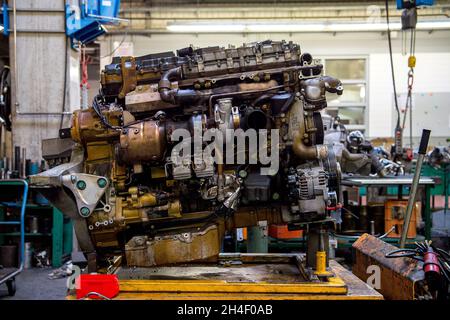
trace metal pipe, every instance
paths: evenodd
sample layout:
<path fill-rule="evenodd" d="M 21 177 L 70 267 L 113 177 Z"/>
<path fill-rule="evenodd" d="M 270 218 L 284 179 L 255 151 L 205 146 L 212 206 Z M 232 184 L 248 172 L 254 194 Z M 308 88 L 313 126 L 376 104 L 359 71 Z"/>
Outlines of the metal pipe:
<path fill-rule="evenodd" d="M 63 30 L 48 30 L 30 29 L 21 29 L 17 30 L 17 33 L 41 33 L 58 34 L 65 34 L 65 31 Z M 9 29 L 10 32 L 15 30 L 13 29 Z"/>
<path fill-rule="evenodd" d="M 406 240 L 415 201 L 421 173 L 421 169 L 424 158 L 425 157 L 431 131 L 426 129 L 423 129 L 422 135 L 419 148 L 417 161 L 409 198 L 405 216 L 403 224 L 401 237 L 400 240 L 400 248 L 405 248 Z"/>
<path fill-rule="evenodd" d="M 14 166 L 13 171 L 21 172 L 20 171 L 20 161 L 21 151 L 20 146 L 15 146 L 14 149 Z"/>
<path fill-rule="evenodd" d="M 116 30 L 110 29 L 106 35 L 106 36 L 117 35 L 140 35 L 145 36 L 154 34 L 171 35 L 179 34 L 186 35 L 211 34 L 252 34 L 256 34 L 261 33 L 256 31 L 249 31 L 245 30 L 237 32 L 235 31 L 230 31 L 225 29 L 220 31 L 215 30 L 210 32 L 189 32 L 171 31 L 164 29 L 140 29 Z M 338 34 L 351 33 L 385 33 L 385 31 L 375 30 L 372 31 L 368 30 L 356 29 L 351 31 L 335 31 L 331 30 L 311 31 L 299 31 L 301 30 L 284 31 L 274 30 L 269 33 L 274 34 L 303 34 L 307 33 L 316 34 L 316 33 L 331 34 L 340 33 Z M 424 32 L 429 33 L 431 30 L 425 29 L 423 30 L 417 30 L 418 33 L 422 33 Z M 438 31 L 445 30 L 443 29 Z"/>
<path fill-rule="evenodd" d="M 55 116 L 66 115 L 70 115 L 74 113 L 69 111 L 61 112 L 24 112 L 18 111 L 20 112 L 16 112 L 16 114 L 28 116 Z"/>
<path fill-rule="evenodd" d="M 303 141 L 302 135 L 297 131 L 294 136 L 292 147 L 294 153 L 297 157 L 301 159 L 308 160 L 325 159 L 328 155 L 328 148 L 326 145 L 322 145 L 306 146 Z"/>
<path fill-rule="evenodd" d="M 22 178 L 26 178 L 26 148 L 22 148 L 22 155 L 20 165 L 20 177 Z"/>
<path fill-rule="evenodd" d="M 167 102 L 172 104 L 176 104 L 175 98 L 173 94 L 174 92 L 171 88 L 171 79 L 175 78 L 179 80 L 181 76 L 181 67 L 178 67 L 171 69 L 166 72 L 162 75 L 158 85 L 158 88 L 161 98 L 162 101 Z"/>
<path fill-rule="evenodd" d="M 325 11 L 338 11 L 340 12 L 352 10 L 366 12 L 366 8 L 368 4 L 357 4 L 335 5 L 336 1 L 331 1 L 327 3 L 323 3 L 311 1 L 310 3 L 302 3 L 302 5 L 290 3 L 277 3 L 276 8 L 271 1 L 271 3 L 259 3 L 257 8 L 251 5 L 241 4 L 236 3 L 232 6 L 226 5 L 222 5 L 227 2 L 216 2 L 212 4 L 202 3 L 202 5 L 198 6 L 186 4 L 181 7 L 178 3 L 176 6 L 164 5 L 146 6 L 148 7 L 140 6 L 124 7 L 120 9 L 119 13 L 138 13 L 149 12 L 158 13 L 171 12 L 175 13 L 180 12 L 199 12 L 201 13 L 206 11 L 217 10 L 217 12 L 255 12 L 255 9 L 262 12 L 286 11 L 289 12 L 304 11 L 306 7 L 310 11 L 318 11 L 321 13 Z M 443 3 L 439 3 L 434 6 L 433 9 L 427 8 L 426 11 L 437 11 L 448 8 L 450 7 L 450 5 Z M 395 4 L 388 6 L 394 11 L 396 8 Z M 395 13 L 400 16 L 402 13 Z M 384 11 L 382 7 L 380 11 Z M 376 4 L 375 2 L 371 4 Z"/>
<path fill-rule="evenodd" d="M 307 16 L 299 14 L 295 16 L 289 15 L 289 17 L 287 13 L 285 17 L 277 16 L 278 17 L 270 16 L 246 16 L 244 20 L 264 21 L 273 20 L 275 19 L 279 22 L 290 22 L 297 21 L 300 19 L 305 21 L 324 20 L 343 21 L 348 20 L 354 20 L 355 18 L 366 19 L 370 16 L 365 13 L 350 15 L 342 15 L 338 16 L 334 15 Z M 163 21 L 170 22 L 178 20 L 189 21 L 210 21 L 213 19 L 207 16 L 203 17 L 193 16 L 190 17 L 184 16 L 181 18 L 175 18 L 171 16 L 167 16 L 153 17 L 150 19 L 147 17 L 135 17 L 131 15 L 127 17 L 128 21 L 132 20 L 137 21 Z M 426 14 L 421 13 L 421 17 L 425 16 L 428 17 L 444 17 L 448 18 L 449 14 L 443 12 L 438 13 L 434 13 Z M 235 22 L 237 17 L 224 16 L 220 18 L 219 17 L 220 21 L 229 22 Z M 400 17 L 400 13 L 399 15 L 393 15 L 393 17 Z M 290 9 L 290 10 L 286 12 L 292 12 L 294 10 Z M 282 13 L 277 11 L 277 15 Z"/>
<path fill-rule="evenodd" d="M 308 146 L 304 143 L 303 139 L 306 132 L 305 127 L 304 112 L 302 109 L 298 114 L 299 129 L 295 132 L 293 136 L 292 149 L 295 155 L 300 159 L 307 160 L 326 159 L 328 155 L 328 147 L 325 145 L 319 144 L 321 145 L 316 145 Z"/>
<path fill-rule="evenodd" d="M 64 13 L 65 11 L 64 9 L 48 8 L 16 8 L 17 13 L 18 12 L 33 13 Z M 6 9 L 9 11 L 13 11 L 13 9 L 11 8 Z M 0 9 L 0 11 L 3 11 L 3 9 Z"/>

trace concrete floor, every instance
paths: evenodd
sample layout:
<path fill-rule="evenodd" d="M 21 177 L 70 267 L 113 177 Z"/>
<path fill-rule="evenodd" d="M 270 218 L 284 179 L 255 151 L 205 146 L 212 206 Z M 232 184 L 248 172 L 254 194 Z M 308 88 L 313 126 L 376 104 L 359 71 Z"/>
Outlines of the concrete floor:
<path fill-rule="evenodd" d="M 5 284 L 0 285 L 0 300 L 61 300 L 65 299 L 67 289 L 66 284 L 67 278 L 56 279 L 52 280 L 48 278 L 48 274 L 52 272 L 53 269 L 46 269 L 34 268 L 25 270 L 16 277 L 16 294 L 12 297 L 8 296 L 6 286 Z"/>

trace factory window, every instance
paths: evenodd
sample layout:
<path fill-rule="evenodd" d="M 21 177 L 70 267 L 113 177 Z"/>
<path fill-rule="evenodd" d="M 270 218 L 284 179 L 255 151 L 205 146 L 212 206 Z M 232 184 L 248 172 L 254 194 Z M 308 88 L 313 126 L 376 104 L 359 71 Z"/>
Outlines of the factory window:
<path fill-rule="evenodd" d="M 333 94 L 327 93 L 328 108 L 325 111 L 332 116 L 339 116 L 349 130 L 356 130 L 367 131 L 366 117 L 368 96 L 367 98 L 367 60 L 364 58 L 323 58 L 322 62 L 324 65 L 324 73 L 337 78 L 342 81 L 344 88 L 344 93 L 340 96 Z"/>

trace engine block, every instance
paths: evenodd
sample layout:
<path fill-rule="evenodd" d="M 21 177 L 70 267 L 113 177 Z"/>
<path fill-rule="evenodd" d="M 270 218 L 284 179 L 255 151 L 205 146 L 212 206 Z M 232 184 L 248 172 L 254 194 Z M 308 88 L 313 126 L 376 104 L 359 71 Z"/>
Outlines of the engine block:
<path fill-rule="evenodd" d="M 90 108 L 74 112 L 70 129 L 62 129 L 60 135 L 76 142 L 70 161 L 31 177 L 31 182 L 56 206 L 75 221 L 75 228 L 81 248 L 87 253 L 95 253 L 99 261 L 106 261 L 110 255 L 121 253 L 129 265 L 147 266 L 217 259 L 225 233 L 235 228 L 255 225 L 262 220 L 272 223 L 287 223 L 291 228 L 322 227 L 330 222 L 330 211 L 337 206 L 340 170 L 332 149 L 325 145 L 321 111 L 327 107 L 325 93 L 342 94 L 343 88 L 339 80 L 322 74 L 322 65 L 308 53 L 302 53 L 298 44 L 271 40 L 234 47 L 186 48 L 173 52 L 153 54 L 141 57 L 117 57 L 102 70 L 100 91 Z"/>

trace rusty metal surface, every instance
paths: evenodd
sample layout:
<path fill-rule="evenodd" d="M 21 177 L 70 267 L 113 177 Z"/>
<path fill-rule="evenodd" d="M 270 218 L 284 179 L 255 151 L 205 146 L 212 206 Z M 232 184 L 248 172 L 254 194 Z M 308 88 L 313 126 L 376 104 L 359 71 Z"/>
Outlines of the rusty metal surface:
<path fill-rule="evenodd" d="M 367 299 L 382 300 L 383 296 L 365 282 L 360 279 L 356 276 L 349 270 L 344 267 L 334 260 L 329 261 L 330 268 L 336 275 L 338 277 L 344 281 L 348 289 L 347 296 L 352 299 Z"/>
<path fill-rule="evenodd" d="M 164 266 L 138 267 L 123 266 L 117 269 L 116 275 L 122 280 L 224 280 L 230 282 L 254 282 L 281 283 L 297 283 L 309 281 L 304 270 L 304 254 L 284 253 L 220 253 L 217 257 L 216 261 L 191 263 Z"/>
<path fill-rule="evenodd" d="M 325 281 L 313 282 L 305 280 L 299 265 L 305 258 L 304 254 L 257 254 L 235 253 L 220 253 L 219 258 L 219 263 L 201 263 L 161 267 L 140 268 L 120 267 L 113 273 L 119 277 L 120 293 L 115 299 L 123 300 L 136 299 L 141 300 L 152 299 L 173 300 L 205 299 L 209 300 L 222 299 L 245 300 L 341 300 L 381 300 L 382 296 L 334 260 L 330 260 L 330 267 L 335 276 Z M 68 299 L 76 299 L 72 292 Z"/>
<path fill-rule="evenodd" d="M 177 263 L 194 261 L 217 260 L 220 250 L 219 231 L 216 225 L 211 225 L 205 229 L 197 232 L 186 232 L 179 234 L 175 234 L 155 237 L 151 239 L 147 237 L 134 237 L 126 244 L 125 248 L 127 264 L 129 266 L 146 267 L 158 265 L 164 265 Z"/>
<path fill-rule="evenodd" d="M 239 265 L 221 266 L 213 265 L 196 264 L 188 265 L 165 267 L 141 268 L 130 268 L 122 269 L 119 273 L 119 279 L 142 280 L 223 280 L 229 282 L 249 282 L 254 283 L 258 282 L 277 283 L 297 283 L 306 281 L 301 275 L 296 265 L 287 264 L 271 264 Z"/>
<path fill-rule="evenodd" d="M 166 146 L 165 133 L 165 126 L 160 125 L 158 121 L 152 121 L 150 120 L 136 124 L 127 130 L 124 130 L 120 136 L 121 157 L 124 162 L 129 163 L 138 163 L 148 161 L 161 161 L 164 155 Z"/>
<path fill-rule="evenodd" d="M 304 259 L 304 255 L 294 254 L 239 254 L 221 254 L 219 259 L 222 263 L 241 260 L 242 264 L 201 264 L 177 266 L 144 268 L 135 268 L 121 267 L 117 271 L 121 288 L 121 292 L 116 299 L 174 299 L 178 300 L 189 299 L 234 299 L 238 300 L 253 299 L 264 299 L 275 300 L 279 299 L 304 300 L 381 300 L 382 296 L 335 261 L 330 261 L 330 267 L 332 271 L 338 278 L 328 284 L 323 282 L 317 283 L 305 281 L 295 261 Z M 199 289 L 207 283 L 210 290 L 204 291 Z M 198 283 L 195 287 L 184 288 L 182 283 L 186 285 Z M 176 292 L 175 288 L 184 289 Z M 190 292 L 189 288 L 195 290 Z"/>
<path fill-rule="evenodd" d="M 283 270 L 288 270 L 288 277 L 297 272 L 292 270 L 293 264 L 287 269 L 282 267 L 275 276 L 268 275 L 264 277 L 271 277 L 270 282 L 247 282 L 225 281 L 220 283 L 213 278 L 223 279 L 218 275 L 214 275 L 214 269 L 218 267 L 221 271 L 227 268 L 206 264 L 198 265 L 197 269 L 190 264 L 183 267 L 132 268 L 122 267 L 117 270 L 121 291 L 115 299 L 122 300 L 150 300 L 154 299 L 161 300 L 215 300 L 219 299 L 240 300 L 382 300 L 382 296 L 335 261 L 331 260 L 330 267 L 342 284 L 335 283 L 328 287 L 321 284 L 308 284 L 304 282 L 289 283 L 283 282 L 279 283 L 275 282 L 283 279 L 284 275 Z M 208 291 L 202 292 L 196 287 L 197 291 L 173 291 L 175 283 L 181 283 L 190 281 L 201 284 L 207 283 L 216 286 Z M 288 257 L 277 253 L 274 257 L 260 255 L 253 257 L 244 254 L 243 260 L 264 263 L 273 259 L 283 265 Z M 242 267 L 236 267 L 230 272 L 248 278 Z M 260 286 L 258 292 L 241 292 L 248 286 Z M 253 266 L 252 271 L 265 273 L 267 269 L 258 269 Z M 249 277 L 263 279 L 264 275 L 253 274 Z M 71 300 L 77 299 L 73 293 L 67 297 Z M 226 258 L 235 258 L 238 254 L 231 254 Z M 224 286 L 235 290 L 224 291 Z M 159 286 L 161 290 L 155 290 L 155 284 Z M 291 291 L 287 290 L 287 286 L 292 286 Z M 309 291 L 309 293 L 299 293 L 299 291 Z M 189 277 L 195 277 L 196 280 L 189 280 Z M 170 276 L 164 280 L 162 275 Z M 156 270 L 152 275 L 150 270 Z M 151 280 L 159 277 L 160 280 Z M 204 272 L 209 268 L 210 272 Z M 175 278 L 180 276 L 182 279 Z M 346 291 L 342 291 L 345 287 Z"/>
<path fill-rule="evenodd" d="M 381 288 L 377 290 L 387 299 L 398 300 L 411 300 L 415 298 L 417 293 L 421 286 L 421 282 L 424 278 L 424 274 L 422 268 L 421 263 L 410 258 L 397 258 L 393 259 L 385 258 L 386 254 L 398 248 L 387 243 L 375 237 L 368 234 L 364 234 L 353 244 L 354 254 L 354 258 L 352 272 L 363 281 L 367 281 L 372 272 L 368 272 L 368 266 L 376 265 L 380 267 L 381 275 Z"/>

